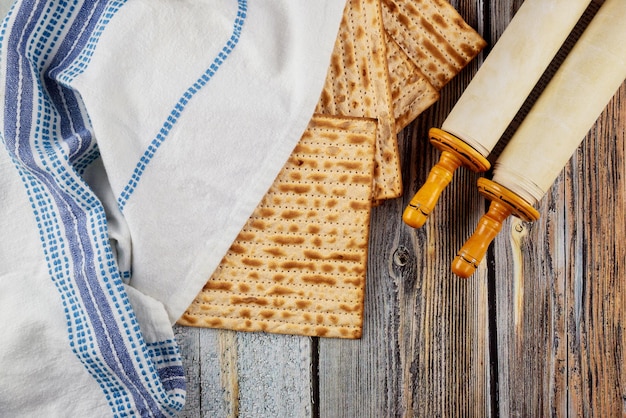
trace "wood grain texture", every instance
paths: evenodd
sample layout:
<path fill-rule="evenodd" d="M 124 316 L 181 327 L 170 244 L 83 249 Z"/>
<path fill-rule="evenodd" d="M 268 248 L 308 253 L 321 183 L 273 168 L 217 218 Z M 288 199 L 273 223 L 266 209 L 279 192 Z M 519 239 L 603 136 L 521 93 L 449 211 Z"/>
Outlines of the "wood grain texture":
<path fill-rule="evenodd" d="M 312 417 L 312 385 L 315 380 L 312 375 L 311 362 L 311 339 L 303 337 L 260 333 L 238 333 L 233 331 L 175 326 L 176 336 L 181 347 L 188 387 L 188 398 L 181 417 L 290 417 Z"/>
<path fill-rule="evenodd" d="M 515 260 L 499 268 L 497 297 L 500 410 L 511 416 L 548 415 L 566 416 L 623 416 L 626 412 L 626 373 L 624 353 L 625 336 L 623 323 L 626 304 L 626 246 L 624 242 L 626 227 L 625 141 L 626 117 L 624 110 L 625 83 L 607 108 L 541 204 L 541 219 L 529 226 L 513 219 L 508 225 L 508 233 L 500 237 L 495 245 L 495 259 Z"/>
<path fill-rule="evenodd" d="M 610 417 L 626 416 L 626 334 L 625 329 L 626 297 L 626 83 L 620 89 L 544 199 L 539 203 L 540 219 L 532 224 L 509 218 L 477 273 L 466 281 L 450 274 L 450 262 L 486 209 L 487 202 L 476 191 L 477 174 L 460 169 L 425 226 L 416 231 L 401 222 L 402 211 L 440 155 L 426 141 L 429 127 L 439 127 L 482 61 L 482 54 L 441 90 L 441 99 L 398 135 L 405 196 L 385 202 L 372 211 L 363 334 L 361 340 L 352 341 L 244 333 L 177 327 L 189 379 L 188 403 L 183 417 L 242 416 L 358 417 L 465 416 L 561 416 Z M 492 44 L 501 34 L 523 0 L 452 1 L 462 17 Z"/>

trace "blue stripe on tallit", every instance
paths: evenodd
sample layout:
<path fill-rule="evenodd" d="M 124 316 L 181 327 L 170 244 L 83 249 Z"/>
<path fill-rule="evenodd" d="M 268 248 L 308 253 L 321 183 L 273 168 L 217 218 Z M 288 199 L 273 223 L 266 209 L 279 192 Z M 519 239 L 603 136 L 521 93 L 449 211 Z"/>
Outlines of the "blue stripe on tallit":
<path fill-rule="evenodd" d="M 61 1 L 53 12 L 54 2 L 39 1 L 34 9 L 32 3 L 12 11 L 16 16 L 7 49 L 7 82 L 5 100 L 5 119 L 4 142 L 23 179 L 40 231 L 41 240 L 52 280 L 60 291 L 68 323 L 68 335 L 73 351 L 100 385 L 115 416 L 122 416 L 134 411 L 151 416 L 162 416 L 159 405 L 171 414 L 182 407 L 180 390 L 169 397 L 162 389 L 184 389 L 182 368 L 176 365 L 157 368 L 143 356 L 154 353 L 147 350 L 127 297 L 109 244 L 105 213 L 101 204 L 71 167 L 71 159 L 81 156 L 93 159 L 97 153 L 86 114 L 82 115 L 80 97 L 69 88 L 59 86 L 49 80 L 42 82 L 40 76 L 43 70 L 55 64 L 50 74 L 54 77 L 69 68 L 73 78 L 85 69 L 104 26 L 124 2 L 84 2 L 76 14 L 76 8 Z M 72 21 L 69 31 L 51 60 L 49 55 L 61 30 L 54 35 L 46 23 L 51 18 L 65 20 L 57 29 Z M 148 390 L 136 367 L 146 369 L 151 383 Z M 166 383 L 159 380 L 164 370 L 168 370 Z M 37 113 L 35 125 L 30 125 L 35 108 Z M 69 145 L 69 154 L 59 144 L 63 142 Z M 68 43 L 68 34 L 79 35 Z M 66 81 L 72 80 L 65 73 Z"/>
<path fill-rule="evenodd" d="M 27 163 L 27 168 L 41 181 L 52 197 L 55 203 L 66 234 L 70 257 L 72 261 L 74 281 L 89 322 L 82 320 L 91 326 L 100 354 L 110 371 L 99 370 L 99 379 L 106 381 L 111 379 L 111 374 L 129 391 L 138 409 L 143 410 L 150 409 L 158 413 L 157 405 L 147 405 L 151 400 L 149 395 L 141 393 L 141 388 L 136 388 L 133 381 L 138 379 L 123 343 L 121 332 L 114 321 L 105 321 L 105 318 L 114 318 L 106 296 L 98 280 L 99 275 L 94 264 L 94 255 L 91 239 L 96 237 L 94 231 L 90 231 L 87 225 L 88 211 L 92 211 L 91 216 L 103 219 L 104 211 L 95 205 L 96 201 L 75 178 L 66 169 L 54 148 L 59 143 L 53 132 L 43 132 L 39 136 L 35 130 L 33 149 L 39 153 L 37 160 L 49 166 L 46 170 L 38 170 L 34 156 L 26 155 L 31 150 L 29 146 L 30 132 L 22 131 L 19 142 L 22 146 L 21 160 Z M 61 137 L 63 137 L 63 127 L 57 118 L 63 119 L 62 109 L 56 109 L 49 104 L 50 90 L 47 97 L 39 94 L 39 108 L 43 107 L 44 120 L 54 120 L 53 125 L 61 126 Z M 29 62 L 21 59 L 23 88 L 21 98 L 30 97 L 31 74 L 25 67 Z M 79 20 L 80 12 L 72 24 L 69 33 L 81 30 L 85 20 Z M 23 56 L 27 56 L 25 43 L 18 50 Z M 39 46 L 47 43 L 45 37 L 39 37 Z M 56 56 L 65 52 L 62 44 Z M 99 278 L 106 283 L 108 279 L 106 274 Z M 37 50 L 30 50 L 31 56 L 37 55 Z M 74 187 L 74 193 L 66 190 Z M 86 11 L 83 4 L 81 12 Z M 78 49 L 83 45 L 76 43 Z M 78 203 L 78 198 L 84 202 Z M 13 50 L 12 45 L 8 47 Z"/>
<path fill-rule="evenodd" d="M 207 70 L 185 91 L 167 117 L 158 133 L 152 140 L 137 163 L 135 168 L 128 182 L 117 199 L 120 210 L 123 210 L 126 204 L 136 188 L 147 166 L 154 157 L 158 149 L 166 139 L 182 113 L 191 99 L 208 83 L 231 53 L 238 43 L 246 17 L 247 11 L 247 0 L 238 0 L 238 11 L 234 22 L 231 36 L 215 58 Z"/>
<path fill-rule="evenodd" d="M 49 16 L 51 8 L 43 9 L 46 3 L 40 2 L 35 14 L 30 14 L 28 7 L 18 10 L 14 27 L 26 29 L 14 33 L 9 39 L 7 67 L 8 80 L 19 79 L 21 89 L 18 96 L 7 94 L 7 110 L 11 103 L 21 103 L 21 114 L 15 116 L 15 136 L 7 130 L 7 143 L 14 139 L 15 156 L 21 163 L 21 170 L 38 183 L 36 198 L 37 209 L 49 215 L 46 227 L 47 236 L 41 226 L 42 242 L 54 277 L 59 278 L 61 273 L 67 273 L 72 297 L 77 289 L 80 297 L 72 299 L 75 303 L 70 306 L 75 329 L 86 330 L 88 338 L 74 339 L 70 329 L 70 342 L 75 351 L 101 384 L 114 393 L 128 390 L 134 399 L 134 403 L 139 410 L 151 409 L 153 413 L 159 413 L 156 405 L 147 405 L 151 400 L 149 395 L 140 393 L 126 374 L 134 369 L 128 359 L 116 358 L 117 352 L 126 353 L 117 324 L 113 321 L 104 322 L 104 318 L 113 318 L 106 295 L 100 285 L 94 264 L 94 257 L 91 239 L 97 237 L 93 230 L 89 231 L 86 223 L 89 217 L 104 218 L 104 210 L 97 210 L 96 197 L 85 192 L 85 186 L 68 172 L 58 154 L 59 138 L 55 134 L 59 125 L 59 111 L 51 106 L 49 96 L 44 94 L 38 72 L 32 73 L 51 33 L 40 31 L 41 25 Z M 36 123 L 32 132 L 30 124 L 35 94 L 38 107 Z M 68 245 L 68 251 L 58 252 L 60 242 Z M 57 237 L 51 242 L 51 218 Z M 65 11 L 61 6 L 57 11 L 57 17 Z M 41 34 L 36 39 L 29 35 L 33 32 Z M 84 23 L 74 20 L 72 28 Z M 107 282 L 109 278 L 105 275 L 99 279 Z M 103 366 L 98 354 L 107 365 L 108 369 Z M 99 351 L 94 350 L 94 340 Z M 122 409 L 131 409 L 129 404 Z M 129 396 L 121 394 L 127 401 Z M 114 378 L 121 382 L 111 382 Z"/>
<path fill-rule="evenodd" d="M 116 323 L 104 319 L 114 317 L 113 311 L 101 286 L 90 279 L 100 276 L 106 281 L 109 274 L 114 276 L 118 274 L 110 263 L 113 259 L 111 254 L 107 252 L 105 257 L 109 263 L 109 268 L 97 272 L 96 267 L 92 260 L 102 259 L 102 254 L 95 256 L 90 241 L 94 234 L 89 235 L 87 224 L 75 225 L 80 236 L 77 242 L 69 241 L 76 245 L 72 254 L 79 250 L 85 257 L 76 257 L 75 268 L 84 273 L 83 281 L 77 281 L 88 313 L 90 315 L 105 362 L 128 388 L 136 402 L 142 407 L 157 411 L 157 405 L 146 406 L 145 402 L 150 404 L 151 396 L 143 393 L 143 385 L 135 384 L 140 378 L 132 365 L 132 360 L 127 352 L 121 330 Z M 57 84 L 54 78 L 79 56 L 84 51 L 99 18 L 105 6 L 104 2 L 97 3 L 84 3 L 79 10 L 65 38 L 48 67 L 53 69 L 47 72 L 45 87 L 60 117 L 59 123 L 61 135 L 69 146 L 68 157 L 70 161 L 80 148 L 72 145 L 77 143 L 90 144 L 90 128 L 85 126 L 80 110 L 77 94 L 70 89 Z M 99 228 L 103 228 L 105 215 L 100 205 L 94 209 Z M 68 213 L 77 213 L 82 209 L 75 204 L 68 208 Z M 81 142 L 75 139 L 81 137 L 81 133 L 87 133 Z M 95 317 L 98 310 L 103 319 Z M 97 303 L 91 304 L 90 294 Z M 59 174 L 63 175 L 64 166 Z M 101 238 L 107 239 L 108 233 Z M 69 202 L 73 203 L 69 194 Z M 124 315 L 119 317 L 124 321 Z M 87 149 L 88 145 L 81 148 Z M 124 370 L 128 376 L 124 376 Z"/>
<path fill-rule="evenodd" d="M 180 365 L 182 361 L 178 346 L 171 341 L 164 341 L 157 343 L 147 344 L 150 351 L 150 356 L 154 359 L 158 369 L 159 376 L 165 388 L 169 390 L 180 389 L 185 389 L 184 369 Z"/>

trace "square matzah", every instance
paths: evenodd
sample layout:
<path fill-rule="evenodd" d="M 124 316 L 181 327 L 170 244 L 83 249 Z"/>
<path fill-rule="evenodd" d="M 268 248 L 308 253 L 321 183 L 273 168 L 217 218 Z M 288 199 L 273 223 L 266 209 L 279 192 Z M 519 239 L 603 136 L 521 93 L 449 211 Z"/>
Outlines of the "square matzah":
<path fill-rule="evenodd" d="M 372 187 L 373 159 L 377 125 L 374 120 L 366 119 L 315 116 L 273 185 L 260 203 L 213 275 L 179 322 L 183 325 L 331 337 L 359 338 L 361 334 Z"/>

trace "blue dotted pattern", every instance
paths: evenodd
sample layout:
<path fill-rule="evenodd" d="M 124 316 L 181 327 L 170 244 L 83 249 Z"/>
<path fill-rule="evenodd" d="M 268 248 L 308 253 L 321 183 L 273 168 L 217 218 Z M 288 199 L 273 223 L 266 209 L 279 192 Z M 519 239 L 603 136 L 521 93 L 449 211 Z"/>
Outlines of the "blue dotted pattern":
<path fill-rule="evenodd" d="M 155 155 L 159 148 L 166 139 L 187 105 L 194 95 L 202 89 L 212 78 L 231 53 L 239 41 L 247 11 L 247 0 L 238 0 L 238 11 L 235 19 L 231 36 L 227 42 L 215 58 L 207 70 L 185 91 L 167 117 L 158 133 L 152 140 L 143 154 L 138 161 L 128 182 L 117 199 L 120 210 L 123 210 L 126 204 L 138 185 L 143 174 L 146 168 Z"/>
<path fill-rule="evenodd" d="M 43 89 L 41 78 L 36 76 L 44 71 L 46 60 L 56 64 L 48 73 L 68 84 L 87 67 L 103 28 L 125 1 L 95 2 L 39 1 L 19 9 L 12 9 L 21 25 L 13 25 L 18 28 L 13 51 L 23 51 L 17 56 L 8 56 L 14 72 L 7 75 L 5 118 L 4 142 L 22 178 L 40 231 L 41 243 L 52 280 L 59 290 L 66 315 L 70 347 L 101 387 L 115 416 L 161 416 L 165 413 L 174 414 L 182 408 L 184 397 L 184 376 L 179 355 L 174 341 L 145 344 L 123 285 L 124 274 L 119 272 L 109 244 L 104 208 L 79 175 L 98 155 L 97 147 L 91 137 L 87 116 L 74 117 L 81 107 L 68 105 L 70 99 L 79 97 L 68 90 Z M 244 22 L 245 2 L 239 1 L 238 26 Z M 4 43 L 7 26 L 6 19 L 0 34 L 0 44 Z M 68 38 L 83 40 L 72 45 L 64 44 Z M 197 82 L 189 92 L 192 96 L 200 87 Z M 200 79 L 206 84 L 215 71 Z M 58 142 L 64 138 L 69 152 Z M 31 126 L 33 109 L 36 113 L 35 124 Z M 8 104 L 19 103 L 18 109 Z M 70 129 L 69 137 L 62 131 Z M 61 46 L 53 49 L 59 41 Z"/>

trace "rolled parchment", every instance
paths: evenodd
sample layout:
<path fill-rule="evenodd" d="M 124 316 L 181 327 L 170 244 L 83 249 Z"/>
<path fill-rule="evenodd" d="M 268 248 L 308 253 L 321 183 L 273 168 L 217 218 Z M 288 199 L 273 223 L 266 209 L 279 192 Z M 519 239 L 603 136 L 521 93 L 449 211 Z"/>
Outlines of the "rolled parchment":
<path fill-rule="evenodd" d="M 538 99 L 495 163 L 493 181 L 483 179 L 479 180 L 479 190 L 492 201 L 488 213 L 483 216 L 475 233 L 459 252 L 453 264 L 453 271 L 463 277 L 468 277 L 478 265 L 491 241 L 499 231 L 502 222 L 512 213 L 526 220 L 535 220 L 539 216 L 532 206 L 538 202 L 549 189 L 608 103 L 626 78 L 626 0 L 606 0 Z"/>
<path fill-rule="evenodd" d="M 461 165 L 478 172 L 486 171 L 491 166 L 486 158 L 517 113 L 589 4 L 591 0 L 526 0 L 519 9 L 494 47 L 442 125 L 441 129 L 430 129 L 430 142 L 443 152 L 439 163 L 432 169 L 426 182 L 413 198 L 403 214 L 403 220 L 408 224 L 417 228 L 423 225 L 443 190 L 450 183 L 454 171 Z"/>

